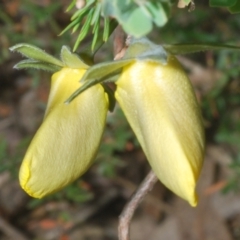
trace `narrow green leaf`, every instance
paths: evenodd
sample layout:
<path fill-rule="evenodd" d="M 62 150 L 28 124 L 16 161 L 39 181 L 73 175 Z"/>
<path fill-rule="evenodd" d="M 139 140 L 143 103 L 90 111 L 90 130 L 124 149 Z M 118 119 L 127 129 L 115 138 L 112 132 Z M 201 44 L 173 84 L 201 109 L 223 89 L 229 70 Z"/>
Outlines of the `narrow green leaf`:
<path fill-rule="evenodd" d="M 76 32 L 80 26 L 81 24 L 81 22 L 79 22 L 73 27 L 72 32 L 72 34 Z"/>
<path fill-rule="evenodd" d="M 105 42 L 103 40 L 103 31 L 100 31 L 101 27 L 100 29 L 100 25 L 99 27 L 99 33 L 95 44 L 93 48 L 91 46 L 91 51 L 93 54 L 94 55 L 98 50 Z M 118 25 L 118 23 L 115 19 L 111 19 L 110 21 L 109 28 L 109 36 L 110 36 Z"/>
<path fill-rule="evenodd" d="M 105 43 L 108 39 L 109 35 L 109 19 L 110 18 L 106 17 L 104 19 L 104 27 L 103 36 L 103 40 Z"/>
<path fill-rule="evenodd" d="M 114 72 L 121 69 L 123 67 L 135 61 L 135 59 L 134 59 L 130 58 L 132 59 L 118 60 L 120 61 L 105 62 L 94 65 L 86 71 L 86 72 L 82 78 L 81 81 L 82 82 L 98 79 L 101 79 Z"/>
<path fill-rule="evenodd" d="M 80 16 L 77 18 L 68 25 L 59 35 L 60 36 L 73 27 L 77 24 L 80 23 L 83 17 L 84 16 Z"/>
<path fill-rule="evenodd" d="M 93 28 L 92 33 L 95 33 L 96 30 L 100 28 L 100 21 L 96 21 L 94 24 Z"/>
<path fill-rule="evenodd" d="M 92 52 L 94 49 L 98 39 L 100 26 L 99 27 L 100 23 L 98 22 L 96 22 L 93 29 L 93 34 L 94 34 L 92 42 L 91 48 Z"/>
<path fill-rule="evenodd" d="M 71 20 L 73 20 L 79 16 L 80 16 L 85 13 L 85 12 L 90 10 L 91 5 L 96 1 L 94 0 L 88 0 L 85 6 L 82 8 L 76 11 L 71 18 Z"/>
<path fill-rule="evenodd" d="M 68 47 L 67 46 L 63 46 L 61 50 L 61 59 L 65 65 L 71 68 L 84 69 L 90 68 L 89 67 L 89 66 L 83 62 L 77 54 L 72 53 Z"/>
<path fill-rule="evenodd" d="M 152 2 L 148 1 L 147 3 L 146 1 L 146 6 L 150 12 L 154 23 L 159 27 L 160 27 L 164 26 L 167 22 L 168 20 L 168 16 L 169 12 L 166 8 L 164 8 L 162 3 L 158 2 Z M 169 10 L 169 7 L 167 4 L 168 9 Z"/>
<path fill-rule="evenodd" d="M 80 94 L 89 88 L 99 83 L 99 80 L 97 80 L 94 82 L 92 81 L 86 82 L 78 89 L 64 102 L 67 104 L 68 104 Z"/>
<path fill-rule="evenodd" d="M 212 44 L 207 43 L 209 44 L 183 44 L 167 45 L 163 45 L 163 46 L 166 50 L 167 51 L 174 55 L 181 54 L 188 54 L 202 51 L 213 50 L 240 50 L 240 47 L 228 45 L 226 45 L 215 43 L 217 44 L 211 43 Z"/>
<path fill-rule="evenodd" d="M 100 17 L 101 11 L 101 3 L 98 2 L 95 8 L 94 9 L 93 17 L 92 18 L 91 25 L 93 25 L 97 22 L 98 22 Z"/>
<path fill-rule="evenodd" d="M 29 60 L 23 60 L 19 62 L 19 63 L 14 66 L 15 69 L 27 69 L 32 68 L 40 70 L 42 70 L 54 73 L 55 72 L 59 71 L 61 68 L 61 67 L 56 65 L 44 62 L 36 61 L 28 59 Z"/>
<path fill-rule="evenodd" d="M 78 0 L 72 0 L 71 4 L 70 4 L 66 10 L 66 12 L 70 11 L 75 5 L 77 1 Z"/>
<path fill-rule="evenodd" d="M 79 9 L 72 15 L 71 20 L 72 21 L 73 21 L 77 18 L 82 16 L 81 15 L 85 13 L 85 12 L 89 10 L 88 6 L 86 5 L 84 8 L 80 9 Z"/>
<path fill-rule="evenodd" d="M 10 51 L 21 53 L 23 55 L 28 58 L 39 61 L 49 63 L 54 65 L 63 66 L 63 64 L 61 61 L 47 53 L 41 49 L 35 46 L 23 43 L 24 44 L 18 44 L 10 48 Z"/>
<path fill-rule="evenodd" d="M 74 92 L 65 102 L 65 103 L 69 103 L 80 94 L 89 88 L 97 84 L 104 83 L 104 82 L 117 81 L 115 80 L 119 79 L 119 73 L 113 72 L 109 74 L 104 76 L 105 77 L 94 79 L 92 79 L 83 83 L 83 85 Z M 118 71 L 121 71 L 121 68 L 119 68 Z"/>
<path fill-rule="evenodd" d="M 76 32 L 81 25 L 82 23 L 83 18 L 88 14 L 88 11 L 87 11 L 81 15 L 78 19 L 78 20 L 77 24 L 73 27 L 72 34 Z"/>
<path fill-rule="evenodd" d="M 93 13 L 93 9 L 92 8 L 89 12 L 85 22 L 83 26 L 75 43 L 73 50 L 75 52 L 80 43 L 85 37 L 87 34 L 89 30 L 92 17 Z"/>
<path fill-rule="evenodd" d="M 105 42 L 103 40 L 103 31 L 100 31 L 101 28 L 99 26 L 99 35 L 98 35 L 94 49 L 91 48 L 92 44 L 90 41 L 84 48 L 85 55 L 86 54 L 90 56 L 93 57 L 94 55 L 98 50 Z M 111 19 L 110 22 L 110 26 L 109 31 L 110 35 L 112 34 L 115 29 L 118 25 L 118 23 L 115 19 Z"/>

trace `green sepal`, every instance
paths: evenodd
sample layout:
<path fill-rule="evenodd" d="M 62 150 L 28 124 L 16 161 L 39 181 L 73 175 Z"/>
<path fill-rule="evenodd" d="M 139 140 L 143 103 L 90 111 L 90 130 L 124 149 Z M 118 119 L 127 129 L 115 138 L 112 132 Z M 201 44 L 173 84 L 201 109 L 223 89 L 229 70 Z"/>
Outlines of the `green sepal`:
<path fill-rule="evenodd" d="M 21 53 L 21 54 L 30 59 L 35 60 L 41 62 L 49 63 L 55 65 L 63 67 L 63 63 L 61 61 L 47 53 L 41 49 L 35 46 L 23 43 L 22 44 L 18 44 L 10 48 L 9 47 L 10 51 Z"/>
<path fill-rule="evenodd" d="M 129 46 L 125 54 L 123 59 L 136 58 L 134 59 L 140 60 L 153 61 L 158 62 L 162 64 L 167 64 L 168 54 L 165 50 L 161 45 L 157 45 L 152 42 L 146 38 L 142 38 L 138 39 L 133 38 L 131 41 Z"/>
<path fill-rule="evenodd" d="M 72 94 L 66 101 L 66 103 L 69 103 L 80 94 L 89 88 L 97 84 L 107 82 L 114 82 L 119 78 L 119 74 L 124 66 L 126 66 L 130 64 L 136 60 L 134 59 L 126 59 L 124 60 L 120 60 L 112 62 L 106 62 L 97 64 L 88 69 L 83 76 L 81 80 L 82 83 L 83 81 L 83 85 Z"/>
<path fill-rule="evenodd" d="M 177 55 L 194 53 L 202 51 L 213 50 L 240 50 L 240 47 L 233 46 L 229 45 L 219 44 L 218 43 L 214 44 L 206 44 L 202 43 L 204 44 L 183 44 L 167 45 L 163 45 L 164 49 L 168 52 L 174 55 Z"/>
<path fill-rule="evenodd" d="M 102 83 L 103 89 L 104 87 L 105 92 L 108 96 L 109 102 L 109 111 L 112 112 L 113 112 L 116 104 L 116 100 L 114 95 L 114 91 L 107 85 L 108 84 Z"/>
<path fill-rule="evenodd" d="M 86 71 L 81 80 L 81 82 L 85 82 L 94 81 L 97 79 L 101 79 L 104 78 L 110 74 L 114 73 L 114 72 L 123 69 L 121 68 L 135 61 L 135 59 L 131 58 L 132 59 L 127 59 L 109 62 L 105 62 L 94 65 Z"/>
<path fill-rule="evenodd" d="M 42 70 L 54 73 L 55 72 L 59 71 L 61 68 L 61 67 L 56 65 L 44 62 L 37 61 L 29 59 L 25 60 L 23 60 L 16 64 L 13 68 L 18 69 L 25 69 L 32 68 L 40 70 Z"/>
<path fill-rule="evenodd" d="M 76 54 L 71 52 L 69 48 L 67 46 L 63 46 L 61 50 L 61 52 L 60 56 L 62 61 L 67 67 L 81 69 L 79 68 L 85 69 L 89 68 L 89 66 L 83 62 L 83 60 Z"/>
<path fill-rule="evenodd" d="M 88 79 L 88 81 L 85 81 L 82 86 L 75 91 L 75 92 L 64 102 L 68 104 L 75 98 L 80 94 L 89 88 L 97 84 L 101 84 L 105 82 L 113 82 L 117 81 L 120 75 L 119 74 L 122 68 L 118 68 L 118 69 L 114 71 L 116 72 L 112 72 L 107 75 L 103 76 L 103 77 Z"/>
<path fill-rule="evenodd" d="M 70 101 L 82 92 L 93 85 L 107 81 L 114 81 L 117 79 L 116 76 L 122 69 L 124 67 L 136 61 L 150 61 L 157 62 L 163 64 L 167 64 L 168 53 L 162 47 L 151 42 L 145 38 L 140 39 L 132 39 L 132 40 L 127 50 L 123 59 L 115 61 L 99 63 L 89 68 L 83 76 L 81 80 L 84 84 L 67 100 Z"/>

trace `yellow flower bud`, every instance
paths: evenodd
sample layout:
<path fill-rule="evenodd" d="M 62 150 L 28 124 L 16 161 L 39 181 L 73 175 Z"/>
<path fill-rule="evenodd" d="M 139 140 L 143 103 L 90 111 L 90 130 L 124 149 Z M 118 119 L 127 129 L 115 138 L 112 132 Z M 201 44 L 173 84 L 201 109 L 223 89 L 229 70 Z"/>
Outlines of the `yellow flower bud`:
<path fill-rule="evenodd" d="M 193 89 L 183 69 L 175 57 L 169 56 L 166 66 L 159 63 L 148 61 L 137 61 L 123 68 L 122 74 L 117 82 L 116 98 L 124 112 L 144 151 L 154 172 L 163 184 L 179 196 L 188 201 L 192 206 L 196 206 L 197 202 L 197 197 L 195 191 L 196 183 L 198 179 L 203 162 L 204 146 L 204 135 L 201 114 Z"/>
<path fill-rule="evenodd" d="M 69 104 L 63 103 L 74 91 L 80 87 L 79 81 L 85 72 L 85 70 L 79 69 L 64 68 L 52 76 L 51 89 L 44 120 L 33 139 L 27 151 L 21 167 L 19 177 L 22 188 L 30 195 L 37 198 L 41 198 L 46 195 L 54 192 L 62 188 L 77 178 L 85 172 L 91 164 L 95 157 L 99 146 L 105 123 L 108 106 L 108 101 L 103 88 L 100 84 L 94 86 L 85 91 Z"/>

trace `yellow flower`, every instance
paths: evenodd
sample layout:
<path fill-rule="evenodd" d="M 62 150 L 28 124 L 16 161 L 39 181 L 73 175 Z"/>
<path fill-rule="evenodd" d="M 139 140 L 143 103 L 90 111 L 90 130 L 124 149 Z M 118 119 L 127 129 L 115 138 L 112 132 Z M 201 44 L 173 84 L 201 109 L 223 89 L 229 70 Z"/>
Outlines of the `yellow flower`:
<path fill-rule="evenodd" d="M 43 123 L 38 130 L 31 143 L 24 158 L 20 171 L 19 177 L 22 188 L 30 195 L 37 198 L 41 198 L 46 195 L 54 192 L 62 188 L 77 178 L 85 172 L 92 163 L 96 155 L 101 139 L 105 123 L 108 106 L 108 100 L 105 95 L 103 87 L 99 84 L 92 87 L 84 92 L 69 104 L 63 102 L 81 85 L 79 82 L 86 70 L 79 69 L 64 68 L 52 76 L 51 89 L 47 107 Z"/>
<path fill-rule="evenodd" d="M 159 63 L 148 61 L 137 61 L 123 68 L 121 76 L 117 82 L 116 98 L 124 112 L 145 153 L 153 170 L 163 184 L 179 196 L 188 201 L 192 206 L 196 206 L 197 202 L 197 197 L 195 191 L 195 187 L 199 176 L 203 161 L 204 147 L 204 135 L 201 115 L 198 104 L 191 85 L 183 69 L 175 57 L 169 55 L 167 65 L 162 65 Z"/>

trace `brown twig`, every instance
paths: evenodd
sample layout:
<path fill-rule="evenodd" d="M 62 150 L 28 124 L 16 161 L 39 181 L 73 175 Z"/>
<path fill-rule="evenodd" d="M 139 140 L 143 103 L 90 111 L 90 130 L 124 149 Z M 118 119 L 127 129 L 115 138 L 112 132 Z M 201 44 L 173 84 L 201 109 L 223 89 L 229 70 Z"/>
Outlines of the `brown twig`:
<path fill-rule="evenodd" d="M 121 26 L 119 25 L 118 25 L 114 32 L 113 48 L 114 56 L 115 56 L 120 53 L 125 46 L 125 43 L 126 35 Z"/>
<path fill-rule="evenodd" d="M 134 213 L 136 209 L 139 205 L 142 200 L 146 195 L 152 188 L 157 181 L 157 177 L 151 170 L 150 172 L 147 176 L 143 181 L 137 190 L 133 195 L 131 199 L 124 208 L 120 216 L 118 231 L 119 240 L 130 240 L 129 236 L 129 232 L 131 220 Z"/>
<path fill-rule="evenodd" d="M 158 210 L 162 211 L 167 214 L 169 214 L 169 215 L 173 213 L 171 205 L 165 202 L 159 198 L 154 196 L 153 194 L 148 194 L 144 200 L 145 202 L 155 206 Z M 116 177 L 115 179 L 115 183 L 123 187 L 124 189 L 122 193 L 122 194 L 124 198 L 129 198 L 138 186 L 132 182 L 122 177 Z"/>
<path fill-rule="evenodd" d="M 119 25 L 116 29 L 114 33 L 113 47 L 114 53 L 114 60 L 118 60 L 120 59 L 124 56 L 127 49 L 129 45 L 131 38 L 131 36 L 130 35 L 126 35 L 121 26 Z"/>

